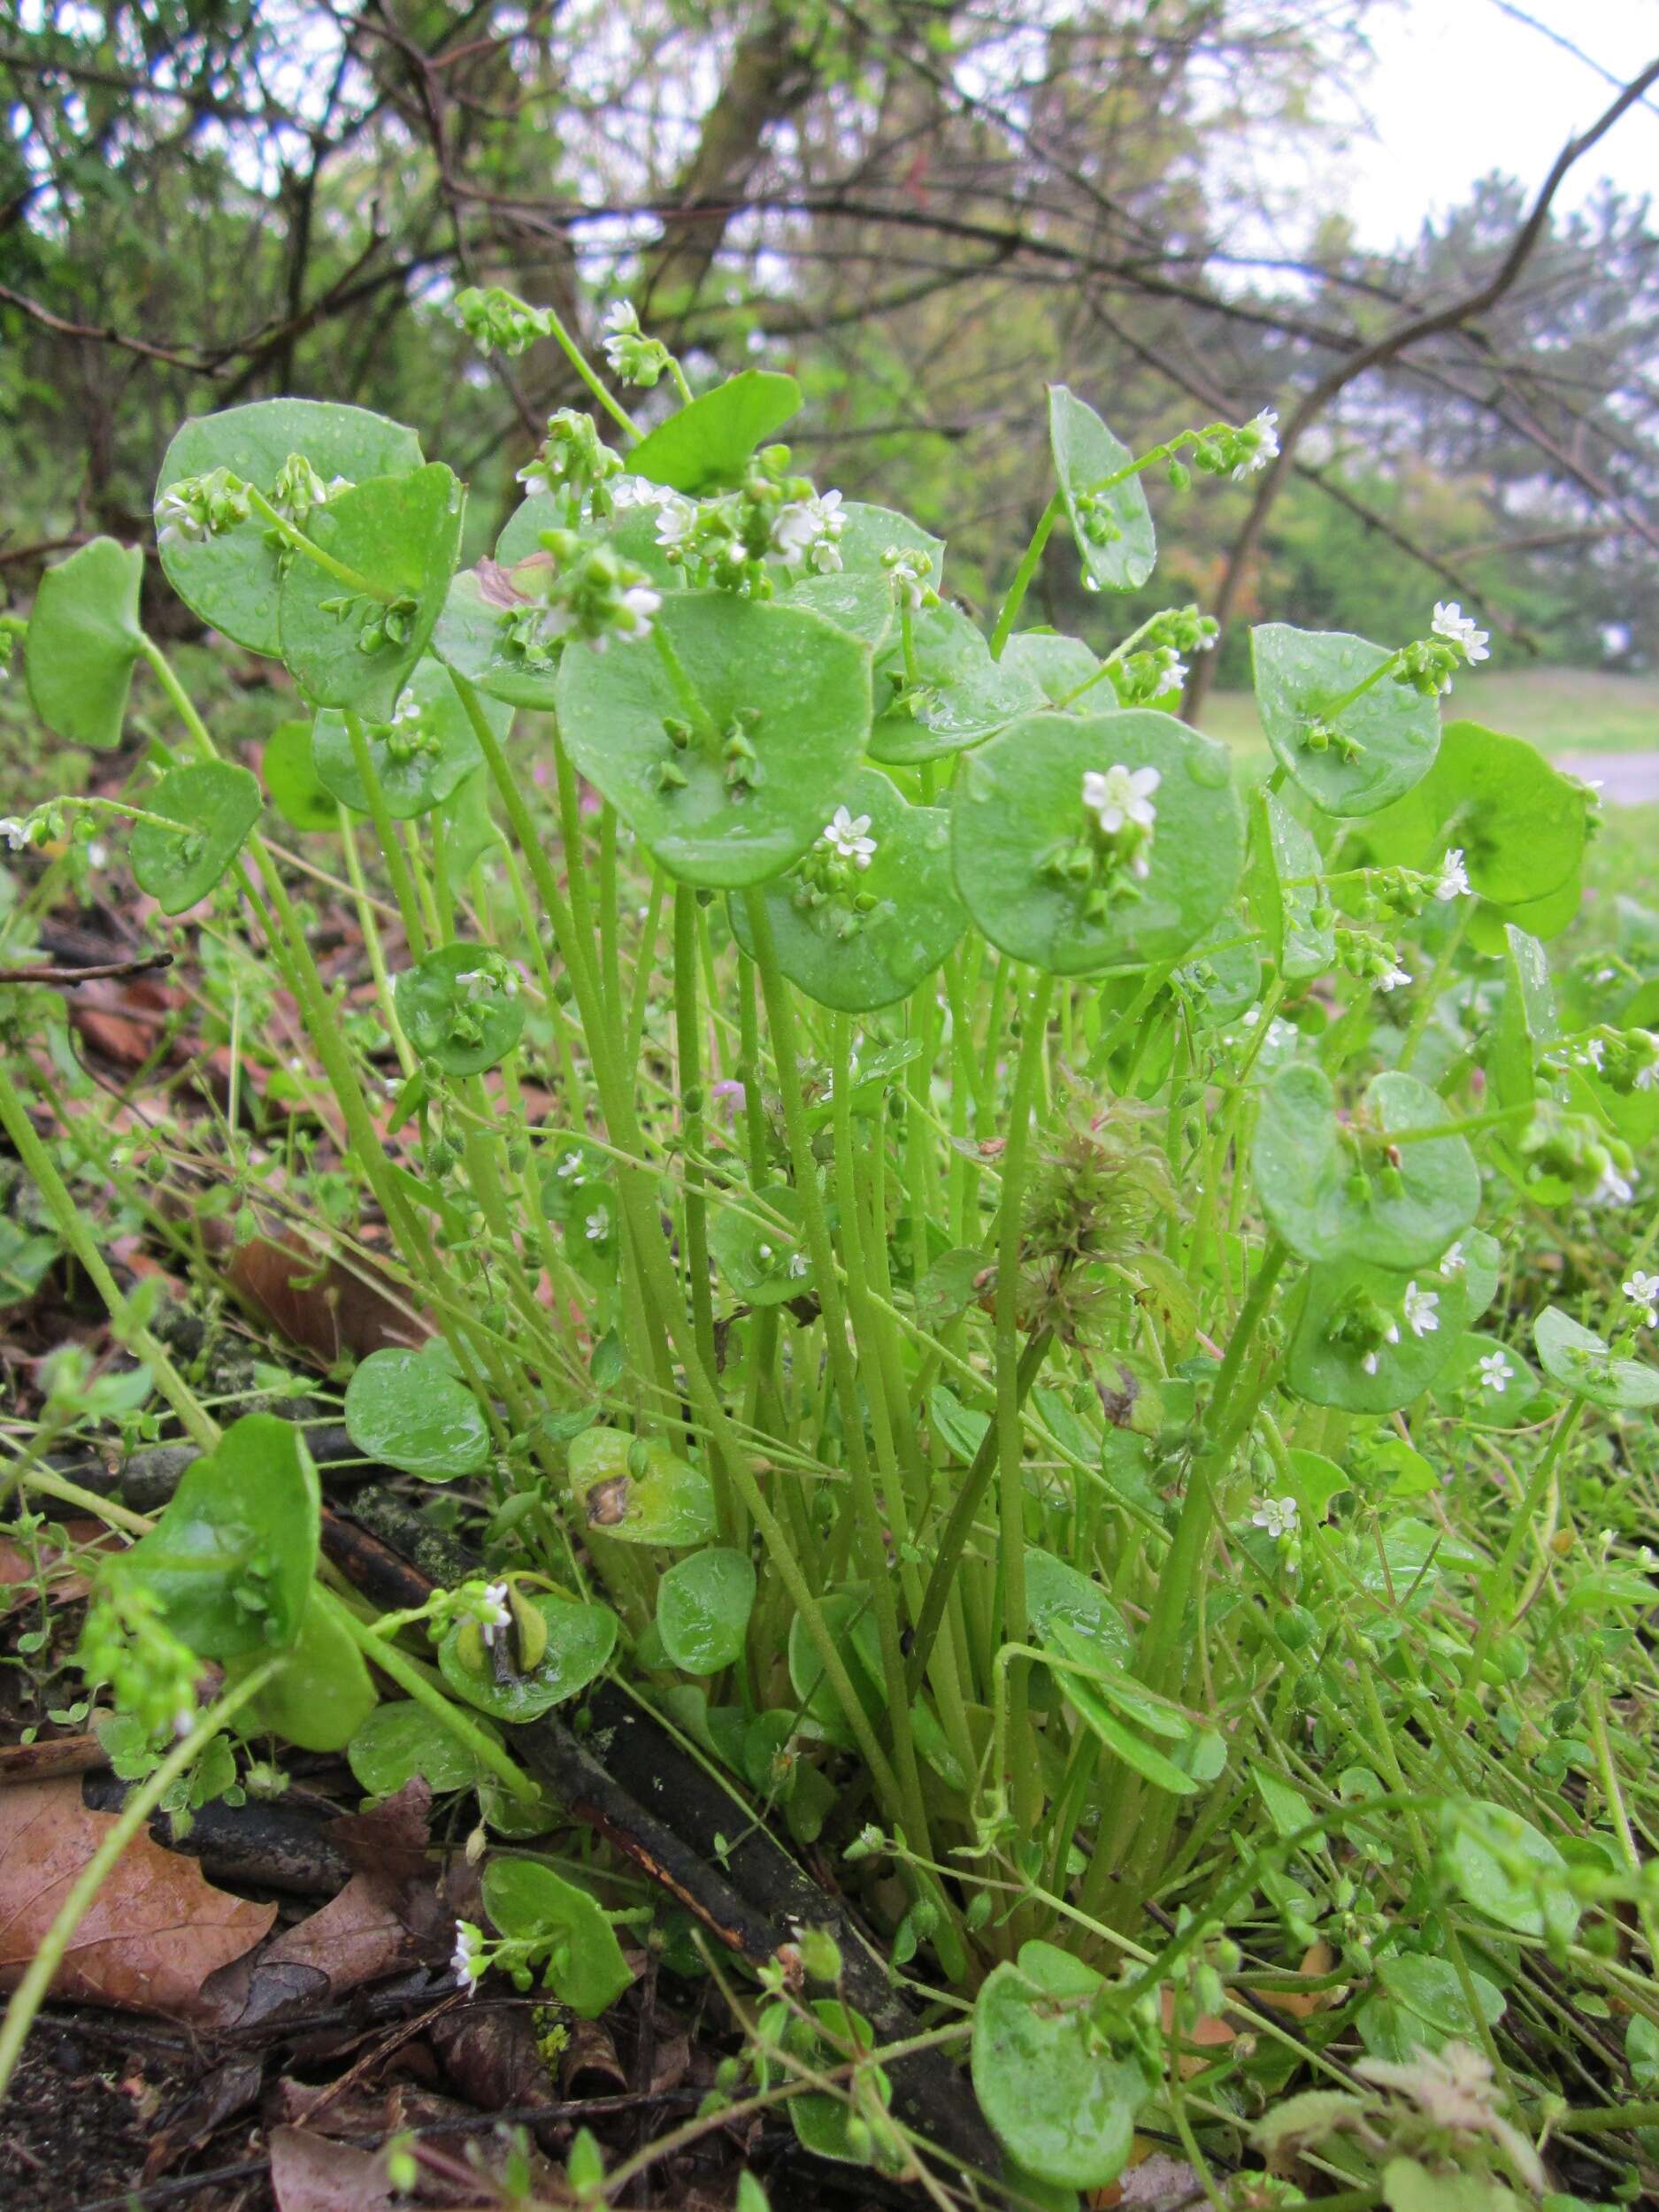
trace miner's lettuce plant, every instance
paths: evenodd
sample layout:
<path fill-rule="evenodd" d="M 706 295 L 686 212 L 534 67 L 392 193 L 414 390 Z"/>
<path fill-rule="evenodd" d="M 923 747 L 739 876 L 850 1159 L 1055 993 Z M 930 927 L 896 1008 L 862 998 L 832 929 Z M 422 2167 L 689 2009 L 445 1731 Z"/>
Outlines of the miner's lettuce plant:
<path fill-rule="evenodd" d="M 472 292 L 459 311 L 484 348 L 557 339 L 605 416 L 555 414 L 493 555 L 460 572 L 464 488 L 405 428 L 344 405 L 280 399 L 189 420 L 169 448 L 155 503 L 161 566 L 203 624 L 285 666 L 300 704 L 251 771 L 227 758 L 140 614 L 141 555 L 100 539 L 46 574 L 27 635 L 27 681 L 42 721 L 74 745 L 112 746 L 142 665 L 177 715 L 118 798 L 65 797 L 5 827 L 14 848 L 129 826 L 132 874 L 159 907 L 249 941 L 297 1004 L 384 1271 L 431 1339 L 363 1359 L 346 1383 L 343 1419 L 365 1456 L 482 1501 L 487 1577 L 375 1620 L 318 1575 L 319 1486 L 298 1427 L 265 1412 L 219 1427 L 115 1280 L 10 1074 L 0 1114 L 57 1221 L 201 1455 L 156 1523 L 109 1571 L 83 1640 L 86 1669 L 145 1730 L 188 1729 L 204 1662 L 236 1680 L 281 1659 L 239 1724 L 346 1756 L 365 1790 L 472 1788 L 503 1836 L 538 1833 L 539 1799 L 507 1736 L 616 1671 L 801 1842 L 833 1844 L 910 1977 L 972 2006 L 972 2083 L 1012 2165 L 1053 2193 L 1110 2183 L 1160 2108 L 1190 2145 L 1183 2084 L 1198 2019 L 1240 2005 L 1256 2026 L 1205 2078 L 1206 2110 L 1247 2114 L 1287 2077 L 1300 2048 L 1239 1978 L 1307 1971 L 1379 2065 L 1492 2038 L 1534 1940 L 1566 1947 L 1584 1911 L 1654 1897 L 1611 1811 L 1605 1850 L 1566 1853 L 1506 1801 L 1503 1696 L 1521 1677 L 1574 1437 L 1659 1402 L 1652 1274 L 1527 1317 L 1509 1295 L 1515 1223 L 1619 1208 L 1659 1119 L 1659 1001 L 1642 974 L 1563 1025 L 1543 948 L 1574 916 L 1594 797 L 1518 741 L 1441 712 L 1488 642 L 1455 604 L 1398 644 L 1263 624 L 1253 634 L 1256 696 L 1274 764 L 1260 784 L 1179 715 L 1185 660 L 1217 641 L 1195 607 L 1162 611 L 1113 647 L 1023 621 L 1046 551 L 1067 541 L 1102 609 L 1154 571 L 1152 485 L 1247 477 L 1276 452 L 1272 416 L 1192 429 L 1137 456 L 1071 390 L 1050 393 L 1054 494 L 991 621 L 951 597 L 946 545 L 902 515 L 818 488 L 776 440 L 801 398 L 788 376 L 755 369 L 700 394 L 627 309 L 607 322 L 606 364 L 652 412 L 638 425 L 549 311 Z M 578 2011 L 602 2010 L 625 1980 L 611 1922 L 584 1887 L 512 1857 L 494 1863 L 456 1971 L 541 1970 Z M 879 2064 L 825 1955 L 826 1996 L 772 2016 L 766 2049 L 851 2061 L 856 2093 L 791 2105 L 815 2148 L 902 2167 Z M 1432 1441 L 1448 1418 L 1537 1440 L 1484 1546 L 1435 1518 Z M 303 894 L 269 827 L 349 893 L 374 989 L 374 1019 L 350 1015 L 319 966 Z M 1595 1647 L 1553 1659 L 1604 1717 L 1643 1580 L 1603 1564 Z M 1456 2155 L 1491 2179 L 1528 2179 L 1494 2134 Z"/>

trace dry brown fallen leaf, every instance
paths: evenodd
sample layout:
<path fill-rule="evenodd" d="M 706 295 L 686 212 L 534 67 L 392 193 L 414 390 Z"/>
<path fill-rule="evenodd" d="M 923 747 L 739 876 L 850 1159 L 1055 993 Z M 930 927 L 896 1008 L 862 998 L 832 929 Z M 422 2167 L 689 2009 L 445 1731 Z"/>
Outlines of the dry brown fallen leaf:
<path fill-rule="evenodd" d="M 72 2000 L 184 2019 L 196 2011 L 202 1985 L 209 1975 L 246 1952 L 269 1932 L 277 1907 L 234 1898 L 209 1883 L 195 1859 L 164 1850 L 142 1829 L 118 1862 L 74 1935 L 53 1986 L 57 1994 Z M 71 1887 L 114 1824 L 115 1816 L 85 1809 L 78 1780 L 65 1779 L 20 1784 L 0 1792 L 0 1989 L 13 1987 L 41 1944 Z"/>

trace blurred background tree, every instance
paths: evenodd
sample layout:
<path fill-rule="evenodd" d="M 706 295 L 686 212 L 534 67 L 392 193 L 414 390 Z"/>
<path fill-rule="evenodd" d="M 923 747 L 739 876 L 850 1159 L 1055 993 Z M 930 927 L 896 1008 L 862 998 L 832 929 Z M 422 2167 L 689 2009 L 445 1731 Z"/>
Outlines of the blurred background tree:
<path fill-rule="evenodd" d="M 1362 251 L 1340 209 L 1310 223 L 1285 180 L 1284 150 L 1319 156 L 1379 0 L 1013 0 L 995 10 L 936 0 L 494 0 L 311 4 L 310 0 L 0 0 L 0 459 L 6 488 L 0 586 L 26 601 L 42 562 L 99 531 L 144 542 L 155 465 L 180 417 L 281 391 L 352 400 L 409 420 L 472 480 L 474 546 L 497 527 L 546 411 L 576 396 L 553 348 L 488 368 L 472 356 L 446 311 L 462 284 L 499 281 L 591 328 L 609 296 L 626 292 L 703 379 L 749 357 L 793 369 L 809 395 L 794 441 L 818 480 L 950 525 L 953 588 L 982 608 L 1047 497 L 1042 385 L 1070 382 L 1138 447 L 1188 420 L 1312 409 L 1273 484 L 1159 498 L 1163 594 L 1184 591 L 1232 613 L 1220 676 L 1237 680 L 1257 605 L 1303 624 L 1409 635 L 1433 596 L 1461 596 L 1517 648 L 1551 661 L 1635 671 L 1658 663 L 1659 245 L 1649 208 L 1606 188 L 1567 213 L 1528 184 L 1492 177 L 1452 216 L 1394 252 Z M 1088 621 L 1067 565 L 1051 560 L 1042 580 L 1054 620 Z"/>

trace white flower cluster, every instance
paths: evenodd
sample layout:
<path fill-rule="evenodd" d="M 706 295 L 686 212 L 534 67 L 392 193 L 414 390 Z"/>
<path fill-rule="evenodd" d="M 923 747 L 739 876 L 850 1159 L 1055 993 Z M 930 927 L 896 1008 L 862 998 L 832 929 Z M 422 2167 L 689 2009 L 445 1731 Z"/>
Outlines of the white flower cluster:
<path fill-rule="evenodd" d="M 837 807 L 831 821 L 825 826 L 820 841 L 837 857 L 850 861 L 861 871 L 868 868 L 878 849 L 877 841 L 869 835 L 872 818 L 868 814 L 853 817 L 845 803 Z"/>
<path fill-rule="evenodd" d="M 1645 1325 L 1650 1328 L 1659 1325 L 1659 1273 L 1637 1270 L 1622 1285 L 1623 1294 L 1640 1311 Z"/>
<path fill-rule="evenodd" d="M 1435 603 L 1431 625 L 1432 634 L 1460 650 L 1467 662 L 1475 665 L 1489 657 L 1489 633 L 1480 629 L 1472 618 L 1463 616 L 1458 602 Z"/>
<path fill-rule="evenodd" d="M 1161 772 L 1148 765 L 1133 769 L 1117 762 L 1107 772 L 1086 771 L 1082 781 L 1082 804 L 1094 815 L 1103 834 L 1116 837 L 1131 826 L 1148 833 L 1146 839 L 1139 843 L 1131 861 L 1132 873 L 1143 879 L 1150 868 L 1146 849 L 1157 818 L 1152 796 L 1161 785 Z"/>

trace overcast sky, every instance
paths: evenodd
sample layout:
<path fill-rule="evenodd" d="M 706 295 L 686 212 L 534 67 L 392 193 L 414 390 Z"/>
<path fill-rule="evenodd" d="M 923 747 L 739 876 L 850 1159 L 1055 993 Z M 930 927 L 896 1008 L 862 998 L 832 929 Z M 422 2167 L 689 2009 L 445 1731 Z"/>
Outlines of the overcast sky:
<path fill-rule="evenodd" d="M 1624 82 L 1659 53 L 1659 0 L 1518 0 L 1509 11 L 1496 0 L 1397 0 L 1375 14 L 1370 29 L 1377 65 L 1359 96 L 1374 121 L 1374 136 L 1354 134 L 1341 163 L 1347 173 L 1346 202 L 1364 244 L 1380 248 L 1415 234 L 1424 216 L 1441 213 L 1464 197 L 1472 180 L 1498 167 L 1536 185 L 1568 136 L 1592 122 L 1616 90 L 1592 63 Z M 1565 199 L 1570 205 L 1603 174 L 1632 192 L 1659 195 L 1659 87 L 1648 105 L 1632 110 L 1586 158 Z M 1582 60 L 1545 34 L 1551 30 L 1582 51 Z"/>

